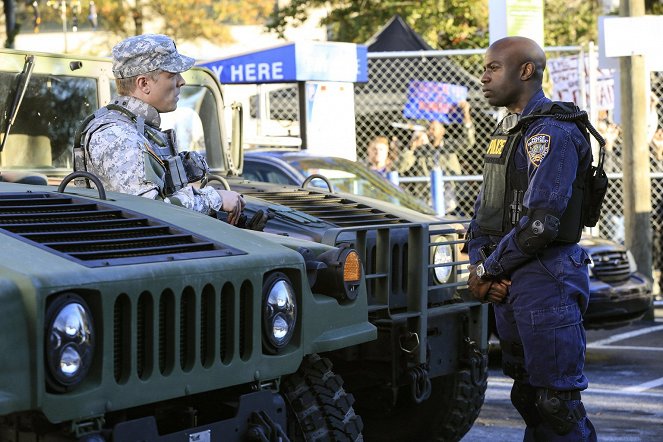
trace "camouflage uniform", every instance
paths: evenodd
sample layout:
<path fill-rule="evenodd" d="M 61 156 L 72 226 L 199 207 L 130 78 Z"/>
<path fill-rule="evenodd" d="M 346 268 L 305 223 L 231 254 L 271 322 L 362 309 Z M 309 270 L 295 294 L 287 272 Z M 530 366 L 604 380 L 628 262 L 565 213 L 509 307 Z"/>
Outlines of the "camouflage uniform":
<path fill-rule="evenodd" d="M 210 214 L 221 209 L 222 200 L 218 192 L 212 188 L 195 189 L 191 186 L 184 187 L 171 194 L 165 194 L 164 181 L 166 170 L 158 154 L 162 149 L 155 141 L 147 137 L 127 115 L 118 111 L 110 110 L 91 121 L 83 130 L 85 134 L 81 144 L 85 150 L 86 164 L 82 168 L 98 176 L 106 190 L 133 194 L 177 204 L 202 213 Z M 122 107 L 138 117 L 144 119 L 144 124 L 158 129 L 161 117 L 155 108 L 134 97 L 121 96 L 114 99 L 112 103 Z M 157 136 L 161 136 L 164 142 L 169 142 L 167 134 L 159 131 L 153 131 Z"/>
<path fill-rule="evenodd" d="M 75 147 L 74 165 L 77 170 L 86 170 L 98 176 L 106 190 L 133 194 L 176 204 L 202 213 L 211 214 L 221 209 L 223 201 L 218 192 L 212 188 L 195 189 L 184 182 L 184 186 L 176 190 L 167 191 L 165 185 L 166 169 L 164 165 L 165 153 L 175 154 L 174 138 L 159 130 L 161 118 L 156 108 L 135 97 L 119 96 L 111 103 L 127 110 L 103 108 L 95 113 L 95 117 L 82 128 L 80 144 Z M 194 59 L 179 54 L 172 39 L 164 35 L 140 35 L 125 39 L 113 48 L 113 73 L 116 78 L 129 78 L 159 70 L 178 74 L 187 71 L 194 63 Z"/>

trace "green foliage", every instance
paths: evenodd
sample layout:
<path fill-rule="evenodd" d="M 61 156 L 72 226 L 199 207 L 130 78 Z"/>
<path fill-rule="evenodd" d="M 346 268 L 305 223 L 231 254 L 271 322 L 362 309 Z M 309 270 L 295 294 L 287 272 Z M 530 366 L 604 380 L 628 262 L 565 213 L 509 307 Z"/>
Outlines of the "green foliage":
<path fill-rule="evenodd" d="M 488 26 L 488 2 L 480 0 L 448 0 L 446 1 L 431 1 L 427 7 L 421 7 L 414 13 L 413 22 L 407 21 L 432 46 L 437 49 L 453 49 L 486 47 L 489 41 Z"/>
<path fill-rule="evenodd" d="M 546 46 L 580 45 L 598 41 L 598 16 L 602 14 L 602 2 L 598 0 L 545 0 L 544 24 L 545 28 L 544 42 Z"/>
<path fill-rule="evenodd" d="M 231 42 L 228 24 L 262 24 L 272 12 L 273 0 L 253 0 L 249 2 L 241 0 L 94 0 L 100 28 L 122 37 L 144 33 L 144 23 L 150 23 L 149 32 L 164 33 L 176 39 L 189 39 L 202 38 L 218 43 Z M 51 27 L 56 23 L 61 26 L 61 0 L 52 0 L 42 4 L 41 11 L 43 23 Z M 79 28 L 83 30 L 91 28 L 87 22 L 90 0 L 77 1 L 66 0 L 68 26 L 71 27 L 73 6 L 79 4 Z"/>
<path fill-rule="evenodd" d="M 328 27 L 331 40 L 364 43 L 384 25 L 393 15 L 398 14 L 435 49 L 486 48 L 489 41 L 488 18 L 488 0 L 424 0 L 420 1 L 394 0 L 362 0 L 358 1 L 340 0 L 292 0 L 289 4 L 274 12 L 266 28 L 283 37 L 287 26 L 298 26 L 308 19 L 310 10 L 325 7 L 329 13 L 320 23 Z M 545 45 L 552 46 L 581 45 L 598 39 L 598 16 L 603 13 L 601 0 L 544 0 L 544 17 Z M 647 14 L 663 14 L 663 4 L 660 0 L 645 0 Z"/>
<path fill-rule="evenodd" d="M 663 15 L 663 2 L 660 1 L 662 0 L 645 0 L 645 6 L 646 12 L 647 14 L 658 15 Z"/>
<path fill-rule="evenodd" d="M 143 32 L 143 23 L 150 22 L 150 31 L 166 33 L 177 39 L 203 38 L 219 43 L 229 42 L 231 38 L 227 27 L 231 24 L 256 24 L 267 23 L 266 28 L 283 37 L 288 26 L 299 26 L 307 20 L 312 10 L 323 8 L 328 12 L 320 24 L 327 27 L 331 40 L 364 43 L 382 27 L 393 15 L 398 14 L 435 49 L 483 48 L 488 46 L 488 0 L 293 0 L 273 11 L 274 0 L 140 0 L 95 0 L 100 28 L 123 37 Z M 545 45 L 550 46 L 578 45 L 597 40 L 597 20 L 602 11 L 602 0 L 545 0 Z M 41 1 L 43 28 L 61 23 L 60 0 Z M 69 25 L 71 26 L 71 8 L 74 3 L 80 3 L 79 28 L 85 30 L 90 1 L 84 0 L 79 2 L 67 0 Z M 659 0 L 644 0 L 647 14 L 663 14 L 663 3 Z"/>
<path fill-rule="evenodd" d="M 393 15 L 398 14 L 433 47 L 441 49 L 452 48 L 471 48 L 487 46 L 488 40 L 488 2 L 484 0 L 445 0 L 409 1 L 385 0 L 337 1 L 305 0 L 294 0 L 274 13 L 266 28 L 283 37 L 287 27 L 300 25 L 307 20 L 310 9 L 326 7 L 330 10 L 320 24 L 327 26 L 332 40 L 363 43 L 376 33 Z"/>

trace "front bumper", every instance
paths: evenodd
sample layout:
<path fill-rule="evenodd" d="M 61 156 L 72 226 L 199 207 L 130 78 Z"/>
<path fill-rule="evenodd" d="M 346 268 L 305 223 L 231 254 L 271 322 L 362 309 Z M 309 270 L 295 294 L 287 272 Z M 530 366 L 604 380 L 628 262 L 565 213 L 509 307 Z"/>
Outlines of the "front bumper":
<path fill-rule="evenodd" d="M 588 308 L 584 315 L 585 328 L 589 329 L 612 328 L 619 327 L 641 318 L 652 307 L 652 289 L 651 284 L 644 275 L 635 272 L 627 280 L 613 283 L 607 283 L 594 278 L 590 279 L 590 298 Z"/>

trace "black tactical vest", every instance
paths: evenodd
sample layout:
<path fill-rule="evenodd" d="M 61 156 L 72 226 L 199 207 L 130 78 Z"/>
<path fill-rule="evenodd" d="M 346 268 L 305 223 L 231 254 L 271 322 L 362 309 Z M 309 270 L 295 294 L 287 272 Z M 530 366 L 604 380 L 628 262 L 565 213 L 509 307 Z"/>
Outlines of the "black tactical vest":
<path fill-rule="evenodd" d="M 535 119 L 561 112 L 558 108 L 552 106 L 546 109 L 535 111 L 531 115 L 521 119 L 513 128 L 502 129 L 502 123 L 498 126 L 491 139 L 485 156 L 481 203 L 476 215 L 476 219 L 482 233 L 495 236 L 505 236 L 527 212 L 527 208 L 522 203 L 524 194 L 528 187 L 527 169 L 518 171 L 513 160 L 516 150 L 521 147 L 521 140 L 526 129 Z M 572 195 L 561 218 L 559 232 L 555 242 L 568 243 L 577 243 L 581 237 L 583 226 L 583 198 L 586 171 L 574 180 Z M 562 113 L 567 110 L 564 106 Z"/>
<path fill-rule="evenodd" d="M 482 186 L 482 196 L 481 203 L 476 216 L 477 221 L 483 233 L 498 236 L 503 236 L 514 227 L 513 221 L 517 221 L 522 215 L 522 195 L 527 188 L 527 174 L 518 173 L 515 167 L 513 159 L 521 137 L 520 133 L 509 136 L 503 135 L 498 131 L 491 138 L 484 160 L 484 180 Z"/>

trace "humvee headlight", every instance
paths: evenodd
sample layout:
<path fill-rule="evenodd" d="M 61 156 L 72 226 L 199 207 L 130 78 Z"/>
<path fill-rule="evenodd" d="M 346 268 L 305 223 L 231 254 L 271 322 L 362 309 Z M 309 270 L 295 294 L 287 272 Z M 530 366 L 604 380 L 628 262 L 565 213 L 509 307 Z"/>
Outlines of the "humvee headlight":
<path fill-rule="evenodd" d="M 61 357 L 59 363 L 60 367 L 60 371 L 64 376 L 71 377 L 75 376 L 79 372 L 81 365 L 82 360 L 81 356 L 74 346 L 69 344 L 62 350 Z"/>
<path fill-rule="evenodd" d="M 71 389 L 83 381 L 91 365 L 94 347 L 94 331 L 91 313 L 86 303 L 80 296 L 69 294 L 58 298 L 48 307 L 45 340 L 46 361 L 48 368 L 48 384 L 54 389 L 61 392 Z"/>
<path fill-rule="evenodd" d="M 438 284 L 446 283 L 449 279 L 453 269 L 453 265 L 447 265 L 453 261 L 453 254 L 451 245 L 447 244 L 433 246 L 432 255 L 432 263 L 434 266 L 434 273 L 435 279 Z M 440 240 L 444 240 L 444 238 L 440 238 Z"/>
<path fill-rule="evenodd" d="M 297 309 L 295 293 L 294 289 L 288 277 L 280 271 L 269 276 L 266 281 L 263 290 L 263 326 L 267 349 L 274 352 L 286 346 L 290 341 L 294 333 L 296 322 Z"/>

